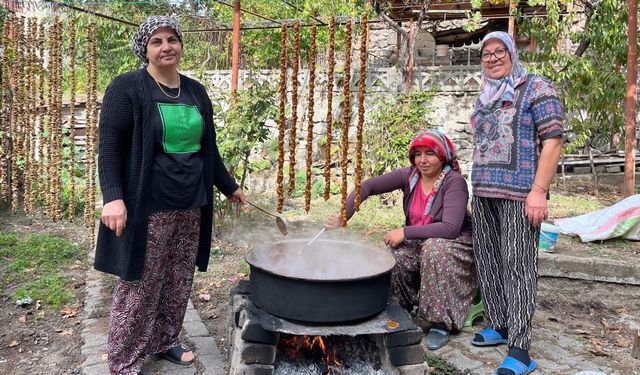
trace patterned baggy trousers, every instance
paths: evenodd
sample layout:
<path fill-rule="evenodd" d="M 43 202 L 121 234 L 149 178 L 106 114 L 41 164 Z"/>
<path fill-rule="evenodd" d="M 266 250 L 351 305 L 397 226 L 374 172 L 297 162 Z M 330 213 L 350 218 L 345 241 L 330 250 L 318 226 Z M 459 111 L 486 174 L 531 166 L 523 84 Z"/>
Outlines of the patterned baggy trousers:
<path fill-rule="evenodd" d="M 462 328 L 476 288 L 476 276 L 471 241 L 468 236 L 462 236 L 454 240 L 439 238 L 432 238 L 424 240 L 408 240 L 392 251 L 397 262 L 392 272 L 391 294 L 397 298 L 401 306 L 410 311 L 417 305 L 419 317 L 431 323 L 444 325 L 450 330 L 458 330 Z"/>
<path fill-rule="evenodd" d="M 540 230 L 529 223 L 524 212 L 525 202 L 494 198 L 486 198 L 474 196 L 472 201 L 473 213 L 473 245 L 478 271 L 480 288 L 490 326 L 495 329 L 508 328 L 508 347 L 515 346 L 529 351 L 531 343 L 531 326 L 536 303 L 537 281 L 537 248 Z"/>
<path fill-rule="evenodd" d="M 163 211 L 152 214 L 149 219 L 146 256 L 142 279 L 134 281 L 118 281 L 114 291 L 109 325 L 108 346 L 108 363 L 111 374 L 129 374 L 139 372 L 147 356 L 165 351 L 179 343 L 179 336 L 192 286 L 200 231 L 200 208 L 181 211 Z"/>

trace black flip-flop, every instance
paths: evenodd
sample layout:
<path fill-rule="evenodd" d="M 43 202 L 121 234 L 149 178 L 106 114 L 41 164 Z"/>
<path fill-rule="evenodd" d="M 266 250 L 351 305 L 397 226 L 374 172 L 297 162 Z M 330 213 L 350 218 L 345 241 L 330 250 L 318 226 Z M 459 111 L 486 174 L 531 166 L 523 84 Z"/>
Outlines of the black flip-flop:
<path fill-rule="evenodd" d="M 160 353 L 159 356 L 173 363 L 185 366 L 189 366 L 194 362 L 195 358 L 190 361 L 182 361 L 182 355 L 187 352 L 192 351 L 182 343 L 178 345 L 173 347 L 164 352 Z"/>

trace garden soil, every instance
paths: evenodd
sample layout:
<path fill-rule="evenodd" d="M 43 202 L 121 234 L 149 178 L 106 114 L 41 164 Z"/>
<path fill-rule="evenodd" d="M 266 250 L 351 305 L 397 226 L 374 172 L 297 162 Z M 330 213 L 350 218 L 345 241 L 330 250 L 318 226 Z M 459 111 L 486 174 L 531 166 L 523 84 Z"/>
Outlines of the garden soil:
<path fill-rule="evenodd" d="M 41 374 L 52 375 L 80 374 L 83 359 L 80 351 L 82 346 L 81 331 L 85 276 L 87 263 L 77 262 L 64 270 L 77 297 L 76 303 L 59 309 L 54 309 L 35 301 L 32 305 L 18 307 L 15 300 L 9 297 L 10 292 L 0 295 L 0 349 L 0 374 L 33 375 Z M 4 231 L 16 232 L 26 236 L 30 233 L 45 233 L 66 238 L 88 249 L 87 232 L 81 225 L 63 222 L 53 223 L 49 218 L 41 217 L 28 218 L 22 215 L 11 214 L 5 207 L 0 207 L 0 228 Z"/>
<path fill-rule="evenodd" d="M 534 321 L 534 340 L 544 340 L 559 346 L 565 336 L 580 344 L 572 348 L 565 348 L 580 357 L 610 369 L 610 374 L 640 374 L 640 361 L 631 358 L 632 331 L 640 328 L 640 287 L 636 286 L 542 277 L 539 284 L 538 305 Z M 80 352 L 82 341 L 80 334 L 83 300 L 84 278 L 87 264 L 75 264 L 67 270 L 78 298 L 78 303 L 57 311 L 44 306 L 17 307 L 7 295 L 0 295 L 0 374 L 81 374 L 82 356 Z M 211 335 L 215 338 L 219 348 L 225 355 L 227 346 L 229 291 L 241 279 L 248 278 L 249 268 L 243 258 L 253 244 L 282 238 L 273 224 L 261 221 L 240 222 L 236 221 L 222 230 L 217 227 L 218 237 L 212 242 L 212 257 L 208 273 L 196 273 L 192 299 Z M 0 212 L 0 227 L 4 231 L 14 231 L 25 234 L 35 232 L 60 235 L 86 246 L 86 230 L 78 224 L 54 223 L 46 218 L 29 219 L 19 215 L 11 215 L 4 207 Z M 603 257 L 639 263 L 640 248 L 634 244 L 629 247 L 608 249 L 606 243 L 596 248 Z M 320 223 L 295 221 L 288 223 L 291 234 L 309 237 L 319 229 Z M 605 189 L 600 192 L 600 200 L 615 202 L 620 195 L 615 190 Z M 581 255 L 580 247 L 564 245 L 560 242 L 556 250 L 560 255 L 565 251 L 574 255 Z M 590 187 L 570 185 L 566 193 L 588 194 Z M 535 332 L 553 332 L 553 337 L 541 337 Z"/>

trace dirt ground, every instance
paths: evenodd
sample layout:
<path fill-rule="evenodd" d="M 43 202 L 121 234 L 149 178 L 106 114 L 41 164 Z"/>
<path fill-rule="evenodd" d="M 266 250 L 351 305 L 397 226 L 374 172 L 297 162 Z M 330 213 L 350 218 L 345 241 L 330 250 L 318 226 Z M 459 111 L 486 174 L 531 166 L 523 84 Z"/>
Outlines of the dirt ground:
<path fill-rule="evenodd" d="M 640 361 L 630 357 L 633 329 L 640 329 L 640 287 L 624 285 L 544 277 L 539 280 L 538 304 L 533 327 L 543 327 L 562 336 L 571 337 L 586 344 L 582 347 L 570 349 L 574 354 L 610 368 L 618 374 L 631 374 L 630 369 L 640 369 Z M 226 353 L 226 346 L 229 292 L 239 279 L 246 278 L 249 270 L 243 258 L 253 244 L 276 240 L 280 238 L 269 221 L 248 223 L 238 222 L 228 226 L 214 242 L 215 255 L 210 264 L 209 272 L 196 274 L 193 296 L 194 303 L 210 332 L 215 337 L 221 352 Z M 610 247 L 606 244 L 583 244 L 576 240 L 564 238 L 558 244 L 555 252 L 576 256 L 591 256 L 637 262 L 640 267 L 640 242 Z M 587 182 L 571 182 L 562 189 L 564 193 L 581 195 L 593 193 L 591 184 Z M 601 186 L 598 197 L 602 202 L 613 203 L 620 199 L 620 192 L 609 186 Z M 296 229 L 309 224 L 302 222 L 288 223 Z M 315 232 L 302 230 L 310 237 Z M 314 228 L 319 223 L 313 223 Z"/>
<path fill-rule="evenodd" d="M 577 354 L 608 367 L 621 374 L 630 374 L 629 369 L 640 369 L 640 361 L 630 358 L 632 329 L 640 329 L 640 287 L 570 280 L 559 278 L 541 278 L 538 295 L 538 305 L 534 325 L 558 332 L 558 337 L 571 336 L 585 343 L 584 348 L 576 348 Z M 83 359 L 80 352 L 82 341 L 80 336 L 85 272 L 88 264 L 75 264 L 65 271 L 71 276 L 78 303 L 61 310 L 32 306 L 20 309 L 7 295 L 0 296 L 0 353 L 0 374 L 80 374 Z M 226 352 L 227 322 L 229 291 L 241 278 L 247 278 L 249 268 L 243 259 L 251 244 L 282 238 L 270 220 L 257 220 L 229 223 L 212 244 L 212 257 L 208 273 L 197 272 L 192 296 L 195 305 L 209 330 L 216 340 L 221 351 Z M 37 232 L 63 236 L 86 247 L 86 231 L 80 224 L 54 223 L 47 218 L 39 217 L 30 219 L 20 215 L 13 215 L 0 208 L 0 228 L 25 234 Z M 558 251 L 579 254 L 587 250 L 593 255 L 639 262 L 640 247 L 610 248 L 606 244 L 590 245 L 582 250 L 572 241 L 558 244 Z M 297 229 L 297 233 L 313 234 L 319 223 L 289 222 L 290 229 Z M 600 198 L 611 203 L 619 199 L 619 193 L 615 189 L 605 188 L 600 191 Z M 591 194 L 589 184 L 571 184 L 565 192 L 579 194 Z"/>
<path fill-rule="evenodd" d="M 81 334 L 82 310 L 86 268 L 86 263 L 75 263 L 65 270 L 71 281 L 72 288 L 76 291 L 77 303 L 58 310 L 36 303 L 26 307 L 17 307 L 14 300 L 5 295 L 0 295 L 0 368 L 0 374 L 14 374 L 18 375 L 33 374 L 61 375 L 80 374 L 83 359 L 80 352 L 82 344 Z M 3 230 L 27 234 L 36 232 L 59 236 L 86 246 L 86 230 L 81 226 L 64 222 L 52 223 L 49 219 L 41 217 L 29 218 L 0 210 L 0 226 Z"/>

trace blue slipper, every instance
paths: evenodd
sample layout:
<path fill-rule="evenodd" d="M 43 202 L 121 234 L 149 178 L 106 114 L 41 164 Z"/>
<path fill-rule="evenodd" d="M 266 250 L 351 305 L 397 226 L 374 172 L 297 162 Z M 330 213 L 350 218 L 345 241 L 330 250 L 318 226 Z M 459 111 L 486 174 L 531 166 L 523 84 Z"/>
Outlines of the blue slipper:
<path fill-rule="evenodd" d="M 525 375 L 529 374 L 534 371 L 538 364 L 533 360 L 531 360 L 529 366 L 527 366 L 523 363 L 513 357 L 507 356 L 501 364 L 499 368 L 506 369 L 512 371 L 516 375 Z"/>
<path fill-rule="evenodd" d="M 497 331 L 491 328 L 486 328 L 476 334 L 483 337 L 484 341 L 475 341 L 475 337 L 471 340 L 471 344 L 478 346 L 491 346 L 504 344 L 508 344 L 508 339 L 503 338 Z"/>

